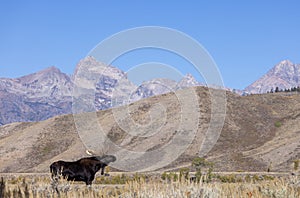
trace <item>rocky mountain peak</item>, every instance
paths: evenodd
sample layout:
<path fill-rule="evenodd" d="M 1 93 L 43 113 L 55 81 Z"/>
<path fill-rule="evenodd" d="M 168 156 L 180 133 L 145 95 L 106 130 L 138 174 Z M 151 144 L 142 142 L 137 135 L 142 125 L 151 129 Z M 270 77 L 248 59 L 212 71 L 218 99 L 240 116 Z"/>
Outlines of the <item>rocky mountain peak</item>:
<path fill-rule="evenodd" d="M 282 67 L 286 66 L 290 66 L 295 64 L 291 62 L 291 61 L 287 59 L 285 60 L 280 61 L 277 65 L 274 66 L 277 67 L 281 67 L 284 66 Z"/>
<path fill-rule="evenodd" d="M 59 76 L 66 75 L 60 71 L 57 67 L 53 66 L 47 68 L 32 74 L 26 75 L 16 79 L 20 80 L 21 82 L 26 81 L 24 82 L 39 80 L 43 80 L 55 77 L 57 78 Z"/>
<path fill-rule="evenodd" d="M 80 60 L 76 67 L 73 77 L 74 79 L 75 80 L 81 84 L 80 82 L 84 80 L 88 84 L 90 84 L 89 87 L 94 86 L 96 82 L 97 84 L 99 80 L 99 79 L 104 76 L 109 76 L 118 79 L 122 78 L 126 76 L 125 72 L 124 72 L 119 69 L 115 67 L 110 66 L 104 63 L 100 62 L 93 57 L 92 56 L 88 56 L 81 60 Z"/>
<path fill-rule="evenodd" d="M 178 82 L 177 87 L 178 89 L 183 88 L 191 87 L 195 86 L 199 86 L 200 84 L 194 77 L 192 74 L 189 73 L 187 74 Z"/>
<path fill-rule="evenodd" d="M 91 90 L 94 90 L 95 98 L 94 105 L 98 111 L 99 110 L 106 109 L 115 106 L 123 105 L 124 98 L 127 98 L 130 92 L 136 88 L 127 78 L 126 73 L 119 69 L 101 62 L 91 56 L 87 56 L 78 63 L 73 77 L 73 81 L 76 86 L 76 89 L 81 90 L 89 90 L 92 94 Z M 76 100 L 80 100 L 84 105 L 85 101 L 81 100 L 86 96 L 80 94 L 86 94 L 84 93 L 78 92 L 79 96 L 76 96 Z"/>
<path fill-rule="evenodd" d="M 284 74 L 287 76 L 285 77 L 292 76 L 295 74 L 295 73 L 297 69 L 297 64 L 295 64 L 288 60 L 283 60 L 285 61 L 281 61 L 279 64 L 275 65 L 273 69 L 271 69 L 269 73 L 281 76 Z"/>
<path fill-rule="evenodd" d="M 91 56 L 88 56 L 84 58 L 79 61 L 79 63 L 78 63 L 76 68 L 81 66 L 82 65 L 86 65 L 93 66 L 97 65 L 95 66 L 99 66 L 100 61 L 99 63 L 95 58 Z"/>
<path fill-rule="evenodd" d="M 45 70 L 39 71 L 41 72 L 50 73 L 48 72 L 58 73 L 62 73 L 59 68 L 58 68 L 54 66 L 50 66 L 50 67 L 43 69 Z"/>
<path fill-rule="evenodd" d="M 95 58 L 92 56 L 87 56 L 79 61 L 79 62 L 76 66 L 74 75 L 78 75 L 78 72 L 82 73 L 85 72 L 90 72 L 99 74 L 99 73 L 103 71 L 103 69 L 108 67 L 109 66 L 105 64 L 101 62 L 100 62 Z"/>
<path fill-rule="evenodd" d="M 8 78 L 0 78 L 0 106 L 1 110 L 0 117 L 0 125 L 14 122 L 27 121 L 38 121 L 46 119 L 56 115 L 70 113 L 72 98 L 72 89 L 73 85 L 69 76 L 61 72 L 58 68 L 52 66 L 38 72 L 17 78 L 12 79 Z"/>
<path fill-rule="evenodd" d="M 41 99 L 50 98 L 54 99 L 55 98 L 59 98 L 63 96 L 71 96 L 72 84 L 71 80 L 69 76 L 61 72 L 58 68 L 52 66 L 38 72 L 13 79 L 5 78 L 0 79 L 0 88 L 7 91 L 7 92 L 12 94 L 16 94 L 20 96 L 28 98 Z"/>
<path fill-rule="evenodd" d="M 250 93 L 265 93 L 277 87 L 280 89 L 289 89 L 293 87 L 296 87 L 300 85 L 300 64 L 295 64 L 288 60 L 284 60 L 279 63 L 275 65 L 272 69 L 259 79 L 247 87 L 245 90 L 246 91 Z"/>

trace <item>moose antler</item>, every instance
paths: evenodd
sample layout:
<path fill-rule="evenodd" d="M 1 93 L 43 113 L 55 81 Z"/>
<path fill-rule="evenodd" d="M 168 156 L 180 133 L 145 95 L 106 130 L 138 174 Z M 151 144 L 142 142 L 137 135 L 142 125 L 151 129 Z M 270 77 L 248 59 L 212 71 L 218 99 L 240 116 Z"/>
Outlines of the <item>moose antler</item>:
<path fill-rule="evenodd" d="M 101 149 L 99 153 L 97 151 L 97 153 L 94 151 L 90 149 L 87 149 L 86 152 L 87 155 L 94 156 L 98 154 L 101 156 L 103 156 L 107 154 L 109 149 L 108 145 L 107 147 L 104 148 L 106 149 L 102 148 Z"/>
<path fill-rule="evenodd" d="M 92 150 L 86 150 L 86 154 L 90 155 L 91 156 L 95 155 L 94 151 Z"/>

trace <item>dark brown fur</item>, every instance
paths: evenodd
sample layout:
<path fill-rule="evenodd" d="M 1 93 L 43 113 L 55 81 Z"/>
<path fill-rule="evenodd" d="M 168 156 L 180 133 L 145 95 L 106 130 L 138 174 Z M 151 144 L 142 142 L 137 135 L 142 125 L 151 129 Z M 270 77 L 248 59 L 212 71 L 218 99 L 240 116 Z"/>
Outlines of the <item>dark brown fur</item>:
<path fill-rule="evenodd" d="M 51 164 L 50 167 L 51 176 L 54 181 L 57 181 L 60 176 L 61 176 L 69 181 L 84 181 L 87 185 L 91 185 L 97 171 L 101 170 L 101 176 L 102 174 L 103 176 L 105 167 L 111 162 L 114 162 L 116 159 L 116 157 L 111 155 L 103 155 L 105 156 L 97 157 L 99 156 L 83 158 L 73 162 L 59 161 L 57 161 Z"/>

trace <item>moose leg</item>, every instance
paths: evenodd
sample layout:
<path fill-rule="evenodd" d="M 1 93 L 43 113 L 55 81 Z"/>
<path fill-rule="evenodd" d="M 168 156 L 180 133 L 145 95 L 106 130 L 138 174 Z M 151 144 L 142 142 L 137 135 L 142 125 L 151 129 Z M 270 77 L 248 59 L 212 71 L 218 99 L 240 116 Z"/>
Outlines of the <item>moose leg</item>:
<path fill-rule="evenodd" d="M 85 181 L 86 183 L 86 185 L 91 186 L 92 184 L 93 179 L 94 181 L 94 176 L 92 173 L 90 176 L 86 177 Z"/>
<path fill-rule="evenodd" d="M 105 167 L 108 165 L 104 164 L 103 164 L 101 168 L 101 175 L 104 175 Z"/>
<path fill-rule="evenodd" d="M 92 184 L 92 180 L 88 180 L 88 178 L 85 182 L 87 186 L 91 186 Z"/>

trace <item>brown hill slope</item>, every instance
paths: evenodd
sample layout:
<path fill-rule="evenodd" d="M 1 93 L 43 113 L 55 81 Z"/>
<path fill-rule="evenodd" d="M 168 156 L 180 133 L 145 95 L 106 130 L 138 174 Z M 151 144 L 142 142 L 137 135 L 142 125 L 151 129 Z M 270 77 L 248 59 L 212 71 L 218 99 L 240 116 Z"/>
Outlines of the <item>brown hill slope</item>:
<path fill-rule="evenodd" d="M 282 171 L 290 171 L 293 160 L 300 158 L 300 95 L 283 95 L 275 94 L 253 95 L 243 97 L 226 92 L 227 100 L 225 122 L 219 139 L 210 152 L 206 155 L 207 159 L 213 161 L 216 165 L 215 170 L 230 171 L 238 170 L 251 171 L 265 171 L 271 163 L 271 170 Z M 72 160 L 85 156 L 85 148 L 78 135 L 72 114 L 52 118 L 45 121 L 33 123 L 14 123 L 0 127 L 0 172 L 48 172 L 49 163 L 59 159 Z M 179 126 L 181 117 L 179 113 L 182 109 L 174 93 L 169 93 L 139 101 L 128 106 L 130 118 L 140 125 L 145 125 L 144 130 L 145 135 L 138 137 L 125 132 L 131 130 L 130 119 L 125 118 L 121 124 L 116 122 L 114 113 L 121 108 L 96 112 L 98 121 L 109 138 L 118 145 L 134 151 L 150 151 L 165 146 L 176 134 L 180 133 Z M 199 121 L 196 136 L 188 149 L 175 161 L 166 167 L 167 168 L 190 164 L 192 158 L 198 154 L 205 133 L 209 126 L 211 118 L 211 103 L 209 89 L 202 87 L 197 87 L 176 92 L 177 95 L 184 95 L 186 91 L 195 91 L 198 98 L 198 104 L 186 104 L 191 106 L 198 105 Z M 151 131 L 158 125 L 159 131 Z M 182 131 L 187 132 L 183 126 Z M 155 157 L 168 157 L 163 155 Z M 150 119 L 152 124 L 148 125 Z M 214 92 L 221 92 L 215 89 Z"/>

